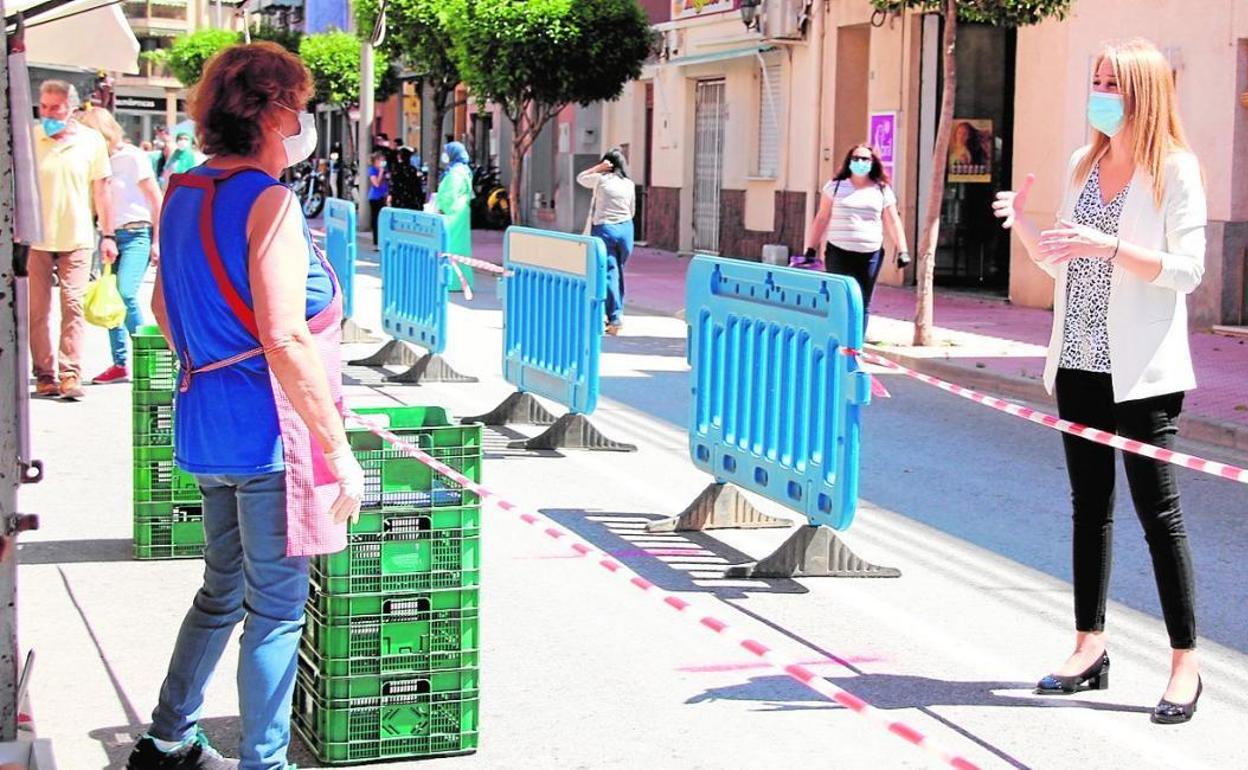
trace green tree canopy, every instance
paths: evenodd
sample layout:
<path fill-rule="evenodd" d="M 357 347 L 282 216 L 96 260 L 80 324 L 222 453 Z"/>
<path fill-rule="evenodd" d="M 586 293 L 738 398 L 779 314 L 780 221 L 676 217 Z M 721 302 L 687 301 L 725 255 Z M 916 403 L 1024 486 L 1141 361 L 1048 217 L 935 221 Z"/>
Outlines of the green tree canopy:
<path fill-rule="evenodd" d="M 517 200 L 523 158 L 545 125 L 562 109 L 572 103 L 588 104 L 619 97 L 625 83 L 640 76 L 641 66 L 651 50 L 653 36 L 645 13 L 636 0 L 450 0 L 442 4 L 441 14 L 452 40 L 452 56 L 475 98 L 499 103 L 513 126 L 512 167 L 512 199 Z"/>
<path fill-rule="evenodd" d="M 263 21 L 251 31 L 250 37 L 253 42 L 266 41 L 277 43 L 290 52 L 298 55 L 303 36 L 301 32 L 284 28 L 273 24 L 267 21 Z"/>
<path fill-rule="evenodd" d="M 1036 24 L 1048 18 L 1063 19 L 1074 0 L 957 0 L 958 15 L 960 22 L 983 23 L 1006 27 L 1016 27 Z M 906 9 L 922 12 L 938 12 L 943 10 L 946 0 L 872 0 L 873 7 L 888 12 L 899 12 Z"/>
<path fill-rule="evenodd" d="M 168 63 L 175 77 L 186 87 L 192 86 L 200 79 L 204 66 L 211 57 L 221 50 L 237 43 L 242 39 L 239 33 L 226 30 L 204 29 L 177 38 L 172 45 L 165 56 L 160 57 Z"/>
<path fill-rule="evenodd" d="M 299 54 L 312 74 L 315 86 L 314 101 L 338 105 L 352 105 L 358 102 L 360 87 L 360 71 L 361 41 L 353 35 L 343 32 L 335 31 L 304 37 L 299 46 Z M 383 53 L 377 57 L 377 72 L 385 72 L 389 65 Z"/>

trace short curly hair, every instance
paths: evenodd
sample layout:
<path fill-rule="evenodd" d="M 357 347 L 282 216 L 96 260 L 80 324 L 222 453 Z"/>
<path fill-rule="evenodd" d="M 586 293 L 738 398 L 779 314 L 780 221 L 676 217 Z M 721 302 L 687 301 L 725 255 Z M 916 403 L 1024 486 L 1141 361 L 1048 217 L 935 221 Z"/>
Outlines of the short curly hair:
<path fill-rule="evenodd" d="M 189 97 L 189 114 L 195 122 L 200 146 L 205 154 L 253 156 L 258 150 L 262 133 L 261 117 L 272 105 L 281 105 L 298 112 L 304 110 L 313 90 L 312 76 L 299 58 L 275 43 L 264 41 L 250 44 L 231 46 L 219 52 L 209 60 Z"/>

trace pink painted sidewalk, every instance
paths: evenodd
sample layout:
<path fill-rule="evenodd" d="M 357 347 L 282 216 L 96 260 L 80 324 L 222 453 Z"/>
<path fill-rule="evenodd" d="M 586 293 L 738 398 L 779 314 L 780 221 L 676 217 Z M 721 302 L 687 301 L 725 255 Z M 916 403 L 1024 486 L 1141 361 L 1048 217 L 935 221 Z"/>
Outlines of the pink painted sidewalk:
<path fill-rule="evenodd" d="M 878 285 L 874 297 L 868 339 L 877 343 L 879 351 L 905 365 L 913 365 L 967 386 L 1007 396 L 1049 400 L 1040 382 L 1052 321 L 1052 311 L 1012 306 L 1008 301 L 943 291 L 937 293 L 935 315 L 937 344 L 927 349 L 910 346 L 914 308 L 914 289 Z M 1248 450 L 1248 340 L 1198 331 L 1190 336 L 1199 387 L 1186 397 L 1184 436 Z M 684 310 L 685 274 L 689 260 L 663 250 L 638 247 L 626 267 L 627 305 L 633 309 L 675 315 Z M 474 257 L 502 264 L 502 232 L 474 231 Z"/>

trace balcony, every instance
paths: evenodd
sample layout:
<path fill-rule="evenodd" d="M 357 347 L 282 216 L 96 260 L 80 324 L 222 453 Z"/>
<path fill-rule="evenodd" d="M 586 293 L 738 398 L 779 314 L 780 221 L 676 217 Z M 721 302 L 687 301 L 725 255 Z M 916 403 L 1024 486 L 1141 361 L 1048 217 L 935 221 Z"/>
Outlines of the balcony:
<path fill-rule="evenodd" d="M 188 7 L 185 0 L 127 0 L 122 5 L 124 14 L 137 36 L 151 36 L 156 35 L 173 37 L 189 32 L 188 15 Z"/>
<path fill-rule="evenodd" d="M 140 59 L 139 64 L 139 75 L 124 75 L 119 78 L 118 85 L 125 86 L 155 86 L 167 88 L 181 88 L 181 83 L 175 78 L 168 65 Z"/>

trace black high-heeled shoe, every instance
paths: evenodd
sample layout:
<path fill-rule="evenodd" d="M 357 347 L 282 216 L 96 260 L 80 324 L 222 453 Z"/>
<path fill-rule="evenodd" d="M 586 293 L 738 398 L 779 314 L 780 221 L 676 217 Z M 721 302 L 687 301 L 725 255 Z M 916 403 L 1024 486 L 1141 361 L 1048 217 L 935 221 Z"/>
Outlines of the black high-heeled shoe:
<path fill-rule="evenodd" d="M 1198 687 L 1195 697 L 1190 703 L 1184 704 L 1174 703 L 1163 698 L 1154 709 L 1151 716 L 1151 721 L 1156 724 L 1181 724 L 1191 721 L 1196 711 L 1197 705 L 1203 691 L 1203 682 L 1198 675 Z"/>
<path fill-rule="evenodd" d="M 1080 674 L 1073 676 L 1062 676 L 1051 674 L 1045 677 L 1036 685 L 1035 693 L 1041 695 L 1070 694 L 1082 691 L 1093 690 L 1106 690 L 1109 685 L 1109 675 L 1110 661 L 1107 653 L 1103 653 L 1096 663 Z"/>

